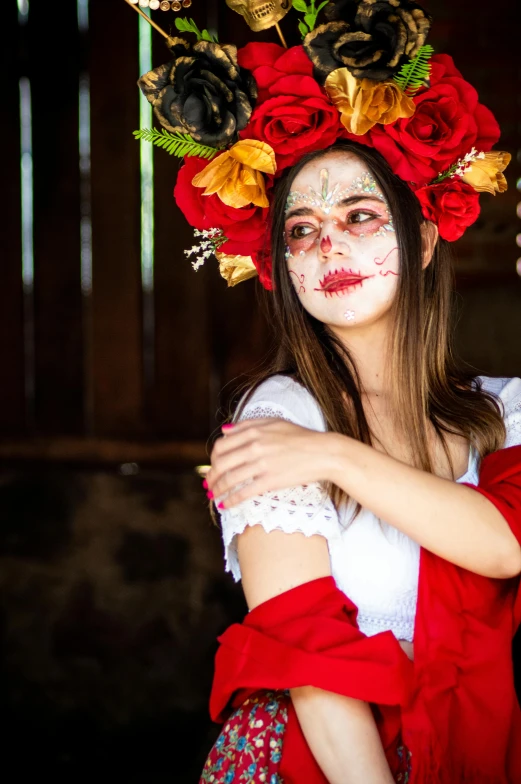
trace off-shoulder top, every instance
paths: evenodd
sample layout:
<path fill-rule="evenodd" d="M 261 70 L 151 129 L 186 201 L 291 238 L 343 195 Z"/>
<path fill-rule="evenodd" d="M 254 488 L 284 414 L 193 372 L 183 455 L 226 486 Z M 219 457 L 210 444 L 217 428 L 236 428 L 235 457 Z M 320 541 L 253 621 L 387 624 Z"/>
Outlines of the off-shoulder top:
<path fill-rule="evenodd" d="M 358 608 L 358 626 L 366 635 L 391 630 L 397 638 L 412 641 L 416 609 L 420 551 L 419 544 L 363 507 L 354 521 L 350 522 L 356 503 L 353 498 L 340 514 L 319 482 L 257 496 L 220 513 L 226 568 L 237 582 L 241 577 L 237 551 L 237 537 L 247 526 L 260 525 L 267 531 L 279 530 L 287 533 L 300 532 L 307 536 L 318 534 L 327 538 L 332 573 L 337 585 Z M 310 393 L 296 381 L 283 375 L 276 375 L 263 382 L 254 393 L 241 414 L 240 420 L 270 417 L 278 417 L 317 431 L 326 431 L 326 423 L 319 405 Z M 521 444 L 521 378 L 478 376 L 484 389 L 494 394 L 500 402 L 507 432 L 505 447 Z M 478 484 L 479 456 L 471 446 L 466 473 L 455 481 Z"/>

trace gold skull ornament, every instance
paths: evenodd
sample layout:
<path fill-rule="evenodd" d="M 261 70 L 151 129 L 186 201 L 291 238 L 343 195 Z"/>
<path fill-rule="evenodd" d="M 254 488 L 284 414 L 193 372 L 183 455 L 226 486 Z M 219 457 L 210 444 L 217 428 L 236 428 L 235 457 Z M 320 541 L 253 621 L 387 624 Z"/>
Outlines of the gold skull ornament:
<path fill-rule="evenodd" d="M 292 6 L 292 0 L 225 0 L 228 7 L 243 16 L 246 22 L 252 31 L 256 32 L 267 29 L 275 25 L 285 16 Z"/>

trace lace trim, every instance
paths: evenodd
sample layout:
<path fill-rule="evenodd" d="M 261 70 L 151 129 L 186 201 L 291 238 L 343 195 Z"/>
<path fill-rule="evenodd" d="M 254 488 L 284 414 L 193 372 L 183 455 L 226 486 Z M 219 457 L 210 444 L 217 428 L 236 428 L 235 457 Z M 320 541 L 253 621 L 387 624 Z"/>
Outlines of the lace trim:
<path fill-rule="evenodd" d="M 362 632 L 368 636 L 372 636 L 385 631 L 390 631 L 399 639 L 413 642 L 414 632 L 414 622 L 415 620 L 414 613 L 410 618 L 404 619 L 384 618 L 358 614 L 357 619 L 358 626 Z"/>
<path fill-rule="evenodd" d="M 301 533 L 308 537 L 317 534 L 321 535 L 330 540 L 341 537 L 337 513 L 328 496 L 318 482 L 307 485 L 298 486 L 273 493 L 267 493 L 247 500 L 236 507 L 222 511 L 221 516 L 222 533 L 225 551 L 225 570 L 231 572 L 237 582 L 240 578 L 240 569 L 237 554 L 236 536 L 244 532 L 246 526 L 261 525 L 268 532 L 279 530 L 285 533 Z"/>
<path fill-rule="evenodd" d="M 250 407 L 247 405 L 241 414 L 237 421 L 242 421 L 251 419 L 274 418 L 278 418 L 295 423 L 296 424 L 295 420 L 281 407 L 271 404 L 255 404 Z"/>

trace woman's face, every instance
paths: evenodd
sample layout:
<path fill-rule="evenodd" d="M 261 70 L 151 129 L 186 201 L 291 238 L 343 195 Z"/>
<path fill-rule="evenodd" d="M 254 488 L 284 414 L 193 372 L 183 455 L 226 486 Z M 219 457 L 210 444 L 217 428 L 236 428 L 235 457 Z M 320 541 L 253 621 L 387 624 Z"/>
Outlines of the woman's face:
<path fill-rule="evenodd" d="M 364 163 L 351 153 L 332 153 L 306 165 L 293 181 L 286 206 L 285 225 L 286 259 L 291 279 L 302 306 L 313 316 L 331 327 L 366 325 L 377 321 L 389 313 L 396 291 L 399 272 L 399 256 L 395 231 L 390 213 L 381 191 Z"/>

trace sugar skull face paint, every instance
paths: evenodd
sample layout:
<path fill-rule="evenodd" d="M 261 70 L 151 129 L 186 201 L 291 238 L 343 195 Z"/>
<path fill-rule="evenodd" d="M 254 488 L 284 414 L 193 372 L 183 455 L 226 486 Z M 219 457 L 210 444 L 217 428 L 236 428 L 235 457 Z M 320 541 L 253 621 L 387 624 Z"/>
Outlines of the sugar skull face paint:
<path fill-rule="evenodd" d="M 308 312 L 324 323 L 351 327 L 376 320 L 389 311 L 396 292 L 399 269 L 399 255 L 392 218 L 380 188 L 363 162 L 351 153 L 334 152 L 308 164 L 295 177 L 286 205 L 285 230 L 286 260 L 297 295 Z M 307 282 L 304 288 L 301 282 L 303 278 Z"/>

